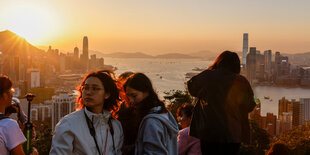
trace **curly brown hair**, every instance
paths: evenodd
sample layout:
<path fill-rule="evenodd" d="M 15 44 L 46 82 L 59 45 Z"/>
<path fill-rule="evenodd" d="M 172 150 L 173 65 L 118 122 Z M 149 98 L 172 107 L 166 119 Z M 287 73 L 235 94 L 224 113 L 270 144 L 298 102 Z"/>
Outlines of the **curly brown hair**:
<path fill-rule="evenodd" d="M 115 76 L 113 71 L 107 70 L 100 70 L 102 71 L 91 72 L 86 75 L 80 85 L 76 88 L 79 92 L 79 94 L 77 97 L 76 109 L 78 110 L 84 108 L 85 106 L 84 102 L 83 104 L 82 93 L 82 88 L 84 85 L 86 80 L 90 77 L 97 77 L 102 83 L 104 87 L 105 92 L 109 93 L 110 94 L 109 98 L 105 99 L 103 107 L 103 109 L 110 111 L 113 113 L 114 113 L 118 110 L 120 98 L 119 100 L 119 91 L 116 85 Z"/>

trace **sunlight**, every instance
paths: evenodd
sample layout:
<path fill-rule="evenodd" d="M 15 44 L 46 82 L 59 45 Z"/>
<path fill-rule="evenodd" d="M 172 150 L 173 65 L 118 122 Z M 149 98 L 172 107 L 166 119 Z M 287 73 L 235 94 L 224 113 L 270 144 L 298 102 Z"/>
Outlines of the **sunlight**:
<path fill-rule="evenodd" d="M 49 41 L 50 41 L 51 36 L 55 35 L 55 33 L 59 33 L 59 18 L 56 17 L 54 12 L 52 12 L 47 8 L 37 5 L 26 3 L 25 4 L 21 4 L 17 6 L 12 6 L 12 8 L 8 7 L 6 7 L 7 10 L 3 11 L 7 14 L 6 19 L 8 25 L 8 29 L 13 32 L 20 36 L 25 38 L 26 40 L 35 45 L 38 45 L 43 44 Z"/>

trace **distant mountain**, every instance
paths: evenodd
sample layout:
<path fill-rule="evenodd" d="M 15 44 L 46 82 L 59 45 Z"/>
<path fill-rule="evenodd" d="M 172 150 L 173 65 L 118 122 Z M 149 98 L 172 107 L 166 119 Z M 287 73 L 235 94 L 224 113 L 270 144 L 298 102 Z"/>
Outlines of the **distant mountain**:
<path fill-rule="evenodd" d="M 153 58 L 153 56 L 145 54 L 140 52 L 130 53 L 120 52 L 116 52 L 118 53 L 104 54 L 102 55 L 105 57 L 120 58 Z"/>
<path fill-rule="evenodd" d="M 196 57 L 189 55 L 177 53 L 167 53 L 169 54 L 164 54 L 155 56 L 155 58 L 159 58 L 170 59 L 190 59 L 199 58 L 197 57 Z"/>
<path fill-rule="evenodd" d="M 283 54 L 281 55 L 288 56 L 289 60 L 289 62 L 292 62 L 290 63 L 302 66 L 310 66 L 310 52 L 307 52 L 305 53 L 288 54 Z"/>
<path fill-rule="evenodd" d="M 4 54 L 11 53 L 21 55 L 25 55 L 23 54 L 29 55 L 30 53 L 37 54 L 38 54 L 43 51 L 34 46 L 28 42 L 23 38 L 8 30 L 0 32 L 0 51 Z"/>
<path fill-rule="evenodd" d="M 215 60 L 215 58 L 220 54 L 218 53 L 217 53 L 209 51 L 200 51 L 196 52 L 190 53 L 191 56 L 200 58 L 206 60 Z"/>
<path fill-rule="evenodd" d="M 195 59 L 200 58 L 191 55 L 176 53 L 171 53 L 163 54 L 155 56 L 153 56 L 143 53 L 139 52 L 133 53 L 120 52 L 105 54 L 101 52 L 97 51 L 90 50 L 91 55 L 92 54 L 96 54 L 96 55 L 98 58 L 103 57 L 121 58 L 156 58 L 173 59 Z"/>

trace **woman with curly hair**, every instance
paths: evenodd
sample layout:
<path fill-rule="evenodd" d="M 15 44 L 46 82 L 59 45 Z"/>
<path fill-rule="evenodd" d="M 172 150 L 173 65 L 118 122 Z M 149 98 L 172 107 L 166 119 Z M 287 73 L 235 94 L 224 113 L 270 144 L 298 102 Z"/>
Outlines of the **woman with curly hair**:
<path fill-rule="evenodd" d="M 77 111 L 74 112 L 66 116 L 57 124 L 53 138 L 50 154 L 91 154 L 96 155 L 117 154 L 121 154 L 121 150 L 123 142 L 123 134 L 122 127 L 119 121 L 112 117 L 111 113 L 114 113 L 118 106 L 119 98 L 119 92 L 115 83 L 112 72 L 108 71 L 98 71 L 96 72 L 92 72 L 85 76 L 81 84 L 78 88 L 80 94 L 77 99 Z"/>

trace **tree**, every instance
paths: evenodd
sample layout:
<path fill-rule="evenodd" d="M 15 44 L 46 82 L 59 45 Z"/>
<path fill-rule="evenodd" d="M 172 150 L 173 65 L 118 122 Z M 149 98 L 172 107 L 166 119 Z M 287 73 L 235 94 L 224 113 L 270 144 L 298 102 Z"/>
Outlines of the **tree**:
<path fill-rule="evenodd" d="M 165 100 L 167 100 L 169 101 L 169 105 L 167 106 L 168 110 L 172 113 L 175 118 L 176 118 L 177 109 L 183 105 L 188 103 L 192 103 L 193 101 L 193 96 L 192 98 L 188 92 L 189 91 L 176 90 L 172 90 L 168 92 L 163 92 L 167 95 L 164 96 Z"/>
<path fill-rule="evenodd" d="M 44 155 L 49 153 L 51 147 L 52 137 L 52 129 L 45 123 L 37 121 L 39 122 L 35 123 L 37 127 L 36 126 L 36 130 L 37 136 L 35 140 L 33 140 L 32 146 L 36 148 L 38 148 L 37 149 L 39 153 Z"/>
<path fill-rule="evenodd" d="M 270 140 L 270 136 L 267 132 L 267 131 L 261 128 L 259 128 L 257 124 L 252 120 L 249 121 L 250 125 L 250 130 L 251 140 L 250 144 L 242 144 L 240 149 L 239 154 L 244 154 L 249 155 L 247 154 L 256 155 L 264 155 L 265 153 L 269 148 Z"/>
<path fill-rule="evenodd" d="M 293 154 L 303 154 L 310 153 L 310 126 L 302 126 L 286 132 L 281 134 L 278 138 L 276 138 L 274 142 L 271 144 L 273 145 L 277 143 L 281 143 L 286 145 L 287 146 L 291 149 Z"/>

